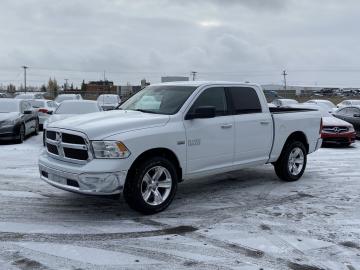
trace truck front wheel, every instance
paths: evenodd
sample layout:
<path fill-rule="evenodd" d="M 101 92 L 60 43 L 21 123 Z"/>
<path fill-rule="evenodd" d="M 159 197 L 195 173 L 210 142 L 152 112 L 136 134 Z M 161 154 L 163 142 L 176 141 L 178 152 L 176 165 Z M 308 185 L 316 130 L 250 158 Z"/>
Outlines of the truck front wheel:
<path fill-rule="evenodd" d="M 279 178 L 285 181 L 295 181 L 301 178 L 305 170 L 307 161 L 307 154 L 306 149 L 303 143 L 298 141 L 293 141 L 285 146 L 285 148 L 282 153 L 278 161 L 274 163 L 275 172 Z"/>
<path fill-rule="evenodd" d="M 175 166 L 167 159 L 162 157 L 152 157 L 154 158 L 147 159 L 136 165 L 136 167 L 130 173 L 124 187 L 124 198 L 131 208 L 145 214 L 153 214 L 162 211 L 168 207 L 174 198 L 177 188 L 178 178 Z"/>

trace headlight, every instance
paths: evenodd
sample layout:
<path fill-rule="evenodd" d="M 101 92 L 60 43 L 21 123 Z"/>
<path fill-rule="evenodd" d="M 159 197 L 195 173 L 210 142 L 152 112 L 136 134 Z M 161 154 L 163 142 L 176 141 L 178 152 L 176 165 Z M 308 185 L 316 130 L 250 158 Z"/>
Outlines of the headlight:
<path fill-rule="evenodd" d="M 353 126 L 350 126 L 348 129 L 349 132 L 355 132 L 355 130 Z"/>
<path fill-rule="evenodd" d="M 130 152 L 127 148 L 122 142 L 112 141 L 93 141 L 91 142 L 93 149 L 95 158 L 102 159 L 123 159 L 129 157 L 131 153 Z"/>

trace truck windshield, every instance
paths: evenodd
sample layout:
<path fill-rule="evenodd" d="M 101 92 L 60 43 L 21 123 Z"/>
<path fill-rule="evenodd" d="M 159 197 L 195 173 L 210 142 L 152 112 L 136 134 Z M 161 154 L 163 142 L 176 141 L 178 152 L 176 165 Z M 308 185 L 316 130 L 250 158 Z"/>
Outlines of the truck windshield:
<path fill-rule="evenodd" d="M 161 86 L 149 86 L 144 89 L 136 94 L 119 107 L 119 109 L 126 110 L 133 110 L 145 112 L 150 113 L 171 115 L 177 113 L 185 102 L 189 97 L 196 89 L 196 86 L 175 86 L 163 85 Z"/>

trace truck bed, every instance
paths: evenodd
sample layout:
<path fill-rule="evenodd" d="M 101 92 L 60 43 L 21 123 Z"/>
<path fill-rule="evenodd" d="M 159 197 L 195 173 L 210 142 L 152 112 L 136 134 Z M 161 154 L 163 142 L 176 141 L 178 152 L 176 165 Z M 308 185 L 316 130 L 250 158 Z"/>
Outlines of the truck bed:
<path fill-rule="evenodd" d="M 275 108 L 269 108 L 270 112 L 273 114 L 278 114 L 291 113 L 302 112 L 317 111 L 316 109 L 300 108 L 291 108 L 277 107 Z"/>

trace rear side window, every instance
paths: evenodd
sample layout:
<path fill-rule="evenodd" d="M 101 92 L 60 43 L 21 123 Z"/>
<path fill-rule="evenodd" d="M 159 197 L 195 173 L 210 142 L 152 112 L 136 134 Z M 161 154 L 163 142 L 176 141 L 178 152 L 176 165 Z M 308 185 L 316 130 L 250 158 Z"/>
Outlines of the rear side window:
<path fill-rule="evenodd" d="M 223 87 L 213 87 L 207 89 L 203 91 L 197 99 L 192 106 L 190 110 L 191 113 L 194 113 L 196 108 L 198 107 L 207 106 L 212 106 L 216 108 L 216 115 L 218 116 L 222 116 L 227 114 L 227 105 L 225 91 Z"/>
<path fill-rule="evenodd" d="M 229 89 L 233 105 L 233 107 L 235 114 L 242 114 L 261 113 L 262 111 L 261 105 L 257 94 L 255 90 L 255 89 L 248 87 L 230 87 Z"/>
<path fill-rule="evenodd" d="M 359 112 L 360 111 L 356 108 L 348 108 L 347 114 L 350 115 L 358 114 Z"/>

